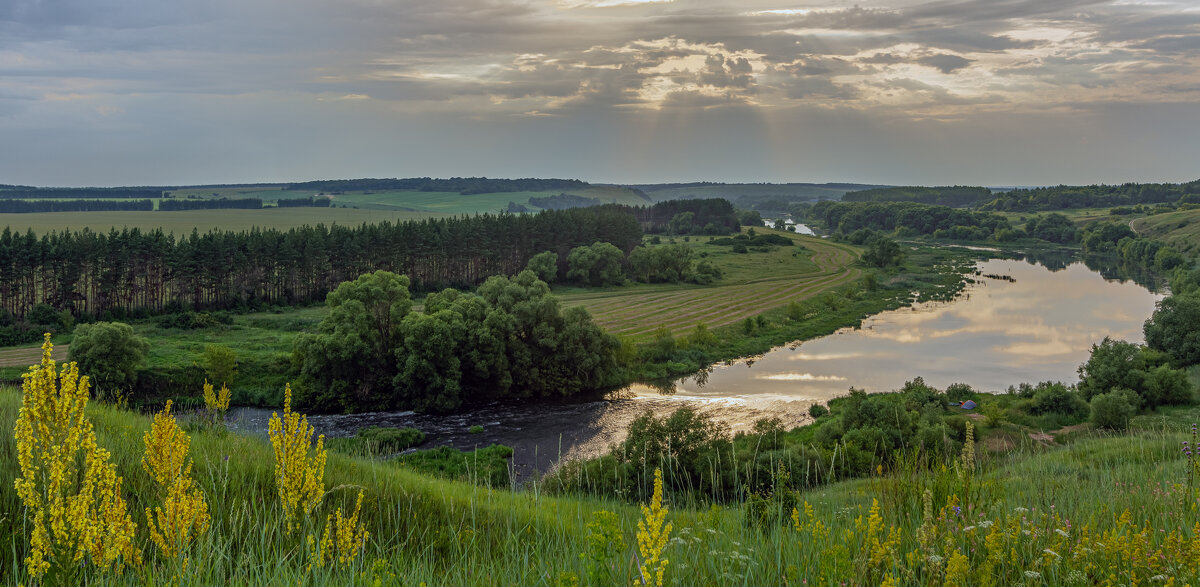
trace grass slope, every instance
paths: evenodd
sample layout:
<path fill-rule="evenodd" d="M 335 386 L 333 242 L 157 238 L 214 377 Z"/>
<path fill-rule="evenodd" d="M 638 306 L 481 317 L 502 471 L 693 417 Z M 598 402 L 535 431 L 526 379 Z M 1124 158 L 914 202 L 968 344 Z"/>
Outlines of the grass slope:
<path fill-rule="evenodd" d="M 1138 584 L 1175 578 L 1181 583 L 1197 579 L 1195 555 L 1174 556 L 1195 550 L 1194 512 L 1199 502 L 1195 488 L 1186 485 L 1188 463 L 1177 447 L 1187 436 L 1181 427 L 1200 414 L 1194 408 L 1138 419 L 1138 429 L 1129 436 L 1086 434 L 1066 446 L 1019 439 L 996 454 L 980 453 L 969 485 L 950 468 L 884 471 L 870 479 L 825 486 L 795 496 L 804 527 L 797 530 L 783 501 L 769 499 L 767 514 L 783 521 L 748 525 L 742 508 L 683 503 L 667 495 L 672 540 L 666 545 L 667 584 L 880 584 L 888 574 L 906 584 L 944 584 L 949 560 L 961 555 L 972 584 L 985 580 L 1000 584 Z M 317 514 L 322 517 L 336 506 L 350 507 L 359 487 L 367 492 L 363 517 L 371 535 L 365 554 L 347 569 L 307 571 L 303 532 L 288 534 L 281 523 L 273 481 L 273 454 L 265 439 L 213 430 L 191 430 L 194 476 L 207 497 L 214 526 L 193 549 L 184 584 L 324 584 L 477 585 L 628 584 L 639 581 L 636 529 L 641 513 L 633 506 L 605 499 L 552 497 L 531 489 L 519 492 L 422 477 L 391 464 L 330 454 L 324 477 L 329 491 Z M 157 557 L 144 534 L 143 508 L 154 505 L 150 482 L 140 463 L 148 417 L 95 404 L 87 412 L 124 479 L 123 491 L 138 528 L 146 563 L 112 579 L 118 584 L 175 584 L 178 569 Z M 21 399 L 17 390 L 0 390 L 0 538 L 0 583 L 18 583 L 27 546 L 22 510 L 10 482 L 18 474 L 11 431 Z M 623 546 L 599 560 L 604 576 L 588 581 L 589 524 L 598 510 L 614 511 Z M 923 520 L 921 494 L 927 488 L 935 493 L 932 543 L 923 548 L 916 537 Z M 803 506 L 812 507 L 811 524 Z"/>
<path fill-rule="evenodd" d="M 1194 256 L 1200 253 L 1200 209 L 1189 210 L 1159 214 L 1135 220 L 1131 223 L 1131 227 L 1141 236 L 1165 242 L 1186 256 Z"/>

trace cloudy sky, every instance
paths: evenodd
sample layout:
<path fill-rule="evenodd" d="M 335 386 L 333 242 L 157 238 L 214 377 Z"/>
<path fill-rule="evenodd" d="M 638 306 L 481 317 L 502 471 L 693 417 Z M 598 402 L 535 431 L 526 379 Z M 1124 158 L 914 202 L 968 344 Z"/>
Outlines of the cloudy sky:
<path fill-rule="evenodd" d="M 866 0 L 855 4 L 833 0 L 194 0 L 0 0 L 0 183 L 47 185 L 115 185 L 269 181 L 368 176 L 576 177 L 599 182 L 716 181 L 849 181 L 879 183 L 1022 185 L 1138 181 L 1180 181 L 1200 178 L 1200 0 Z"/>

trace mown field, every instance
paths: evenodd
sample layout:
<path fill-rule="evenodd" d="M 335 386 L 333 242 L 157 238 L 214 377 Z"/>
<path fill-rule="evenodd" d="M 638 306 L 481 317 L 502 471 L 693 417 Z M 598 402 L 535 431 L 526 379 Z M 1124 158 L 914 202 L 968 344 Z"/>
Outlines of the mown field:
<path fill-rule="evenodd" d="M 213 229 L 243 231 L 256 227 L 285 229 L 321 223 L 357 226 L 364 223 L 391 222 L 421 219 L 441 215 L 431 213 L 394 210 L 372 210 L 333 208 L 296 207 L 292 208 L 266 208 L 258 210 L 228 209 L 178 211 L 161 212 L 155 211 L 58 212 L 54 213 L 0 214 L 0 230 L 6 226 L 15 231 L 25 232 L 28 228 L 39 234 L 51 231 L 91 229 L 106 232 L 111 229 L 134 228 L 149 230 L 161 228 L 166 232 L 182 235 L 190 233 L 194 229 L 205 232 Z"/>
<path fill-rule="evenodd" d="M 1134 220 L 1130 226 L 1141 236 L 1165 242 L 1185 255 L 1194 256 L 1200 253 L 1200 209 L 1195 209 L 1154 215 Z"/>
<path fill-rule="evenodd" d="M 797 244 L 793 247 L 773 247 L 770 252 L 732 253 L 730 247 L 710 245 L 702 241 L 692 244 L 698 254 L 705 254 L 725 272 L 724 278 L 716 284 L 708 286 L 682 285 L 614 288 L 599 292 L 565 292 L 561 295 L 564 305 L 585 307 L 608 332 L 637 339 L 649 337 L 661 326 L 676 336 L 685 333 L 702 323 L 710 329 L 729 325 L 796 301 L 800 301 L 855 281 L 861 274 L 861 270 L 851 266 L 860 254 L 854 248 L 818 238 L 799 235 L 783 231 L 763 230 L 788 236 Z"/>

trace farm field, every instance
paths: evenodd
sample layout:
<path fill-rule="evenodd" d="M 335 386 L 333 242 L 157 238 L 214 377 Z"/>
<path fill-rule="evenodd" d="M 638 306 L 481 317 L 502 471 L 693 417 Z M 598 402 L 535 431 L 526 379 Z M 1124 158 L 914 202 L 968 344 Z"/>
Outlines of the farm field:
<path fill-rule="evenodd" d="M 454 192 L 434 192 L 407 190 L 368 192 L 347 192 L 334 195 L 334 205 L 389 210 L 399 209 L 446 214 L 471 214 L 506 210 L 510 201 L 537 210 L 527 202 L 532 197 L 554 196 L 565 192 L 561 190 L 512 192 L 501 192 L 465 195 Z M 593 187 L 568 191 L 574 195 L 598 199 L 605 203 L 613 203 L 633 205 L 646 205 L 651 203 L 627 188 L 613 187 Z M 306 191 L 294 191 L 290 197 L 303 197 L 317 193 Z"/>
<path fill-rule="evenodd" d="M 0 229 L 6 226 L 15 231 L 25 232 L 28 228 L 39 234 L 51 231 L 91 229 L 106 232 L 113 228 L 135 228 L 146 230 L 160 229 L 178 235 L 190 233 L 194 229 L 204 232 L 215 229 L 238 231 L 245 231 L 255 227 L 286 229 L 321 223 L 358 226 L 363 223 L 415 220 L 439 216 L 440 214 L 394 210 L 364 210 L 333 208 L 298 207 L 294 208 L 266 208 L 259 210 L 229 209 L 174 211 L 165 212 L 151 211 L 60 212 L 20 214 L 0 214 Z"/>
<path fill-rule="evenodd" d="M 732 254 L 728 247 L 700 244 L 695 247 L 701 253 L 705 253 L 725 271 L 725 276 L 718 284 L 707 286 L 685 285 L 628 287 L 600 292 L 560 293 L 565 306 L 581 306 L 587 309 L 598 323 L 611 333 L 636 339 L 649 337 L 661 326 L 676 335 L 686 333 L 699 324 L 712 328 L 729 325 L 796 301 L 806 299 L 856 280 L 862 272 L 851 265 L 860 254 L 853 248 L 814 237 L 809 237 L 782 231 L 767 231 L 789 236 L 797 243 L 797 247 L 776 247 L 767 253 Z"/>
<path fill-rule="evenodd" d="M 1135 220 L 1131 223 L 1131 227 L 1141 236 L 1163 241 L 1189 257 L 1200 253 L 1200 209 L 1196 209 L 1155 215 Z"/>

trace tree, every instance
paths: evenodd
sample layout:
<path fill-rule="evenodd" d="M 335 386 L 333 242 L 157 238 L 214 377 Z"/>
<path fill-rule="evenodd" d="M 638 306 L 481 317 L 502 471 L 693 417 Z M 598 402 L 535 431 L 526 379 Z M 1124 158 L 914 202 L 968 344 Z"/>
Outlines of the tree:
<path fill-rule="evenodd" d="M 598 286 L 619 285 L 624 279 L 622 264 L 624 256 L 620 249 L 610 243 L 598 241 L 589 246 L 582 246 L 572 249 L 568 257 L 569 270 L 567 274 L 567 279 L 577 281 L 585 285 Z"/>
<path fill-rule="evenodd" d="M 903 263 L 906 255 L 896 242 L 885 238 L 877 238 L 869 243 L 867 252 L 862 257 L 863 261 L 868 264 L 876 267 L 885 268 L 891 266 L 897 266 Z"/>
<path fill-rule="evenodd" d="M 1144 326 L 1146 344 L 1151 348 L 1167 353 L 1176 366 L 1186 366 L 1200 363 L 1200 296 L 1190 295 L 1172 295 L 1160 301 L 1156 310 Z"/>
<path fill-rule="evenodd" d="M 217 385 L 231 385 L 237 369 L 237 360 L 236 353 L 226 345 L 207 344 L 204 348 L 202 356 L 202 363 L 208 380 Z"/>
<path fill-rule="evenodd" d="M 1116 389 L 1129 389 L 1140 398 L 1141 407 L 1151 409 L 1161 405 L 1187 404 L 1191 401 L 1191 386 L 1185 371 L 1168 366 L 1169 358 L 1165 353 L 1139 345 L 1106 337 L 1101 343 L 1092 347 L 1092 352 L 1087 362 L 1079 367 L 1080 378 L 1079 391 L 1086 400 Z"/>
<path fill-rule="evenodd" d="M 558 266 L 558 255 L 552 251 L 547 251 L 533 256 L 526 265 L 526 269 L 534 272 L 538 278 L 547 283 L 552 283 L 557 281 Z"/>
<path fill-rule="evenodd" d="M 81 372 L 89 376 L 97 391 L 97 396 L 114 399 L 131 390 L 137 379 L 137 370 L 145 363 L 149 348 L 148 342 L 142 337 L 135 335 L 131 326 L 127 324 L 114 322 L 95 322 L 97 323 L 77 325 L 69 351 L 69 360 L 77 363 Z"/>
<path fill-rule="evenodd" d="M 384 271 L 360 275 L 356 280 L 343 283 L 327 296 L 326 304 L 330 309 L 329 315 L 319 324 L 317 333 L 297 335 L 293 348 L 293 361 L 300 373 L 303 402 L 319 409 L 348 408 L 374 401 L 387 402 L 392 399 L 393 378 L 397 375 L 396 351 L 403 343 L 400 325 L 412 308 L 408 277 Z"/>

